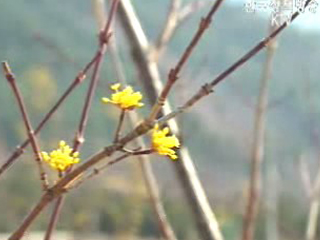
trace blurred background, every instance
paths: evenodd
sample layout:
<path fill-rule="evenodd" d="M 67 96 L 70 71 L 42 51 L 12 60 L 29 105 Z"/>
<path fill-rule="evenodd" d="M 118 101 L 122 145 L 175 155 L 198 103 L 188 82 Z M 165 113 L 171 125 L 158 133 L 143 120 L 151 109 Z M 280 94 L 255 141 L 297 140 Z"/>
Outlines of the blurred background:
<path fill-rule="evenodd" d="M 320 123 L 320 70 L 319 66 L 320 46 L 320 10 L 315 14 L 307 13 L 290 26 L 278 39 L 270 82 L 265 141 L 265 156 L 262 168 L 263 175 L 262 196 L 257 224 L 256 239 L 269 239 L 268 231 L 272 222 L 278 239 L 304 239 L 310 204 L 301 174 L 301 165 L 313 182 L 319 170 Z M 0 59 L 9 61 L 22 92 L 34 127 L 38 124 L 45 114 L 93 55 L 97 45 L 98 26 L 93 9 L 92 1 L 2 0 L 0 4 Z M 215 92 L 179 118 L 178 122 L 182 130 L 183 144 L 188 147 L 210 202 L 221 226 L 225 240 L 239 239 L 241 231 L 248 181 L 255 108 L 259 91 L 260 76 L 266 56 L 263 51 L 215 88 Z M 59 222 L 55 239 L 160 239 L 160 234 L 137 162 L 128 160 L 120 163 L 68 195 Z M 210 81 L 267 35 L 270 21 L 268 13 L 263 12 L 249 13 L 244 11 L 244 1 L 225 1 L 184 70 L 170 97 L 172 104 L 178 106 L 188 99 L 201 84 Z M 17 227 L 41 194 L 37 171 L 32 160 L 32 152 L 30 148 L 2 177 L 0 184 L 0 231 L 4 237 Z M 101 104 L 100 98 L 110 94 L 109 85 L 117 81 L 108 53 L 105 58 L 97 93 L 94 100 L 86 133 L 86 141 L 81 151 L 81 158 L 85 159 L 103 147 L 111 143 L 119 112 L 114 107 Z M 165 209 L 179 239 L 198 239 L 188 204 L 182 192 L 169 159 L 153 156 L 151 160 L 159 183 Z M 89 81 L 85 81 L 72 94 L 39 135 L 41 148 L 46 151 L 53 149 L 61 138 L 71 144 L 76 130 Z M 0 162 L 4 162 L 17 145 L 26 139 L 25 129 L 13 95 L 4 77 L 0 79 Z M 175 64 L 196 30 L 201 16 L 205 14 L 209 7 L 204 7 L 189 18 L 180 26 L 159 62 L 161 76 L 164 81 L 170 68 Z M 156 40 L 165 21 L 170 2 L 166 0 L 135 0 L 133 3 L 145 31 L 151 42 Z M 124 65 L 127 80 L 136 89 L 142 91 L 137 73 L 131 60 L 127 41 L 116 21 L 115 28 L 121 61 Z M 33 223 L 32 229 L 35 233 L 45 231 L 51 207 Z M 147 109 L 139 109 L 140 116 L 147 115 Z M 184 0 L 183 5 L 193 1 Z M 35 234 L 31 239 L 37 239 Z"/>

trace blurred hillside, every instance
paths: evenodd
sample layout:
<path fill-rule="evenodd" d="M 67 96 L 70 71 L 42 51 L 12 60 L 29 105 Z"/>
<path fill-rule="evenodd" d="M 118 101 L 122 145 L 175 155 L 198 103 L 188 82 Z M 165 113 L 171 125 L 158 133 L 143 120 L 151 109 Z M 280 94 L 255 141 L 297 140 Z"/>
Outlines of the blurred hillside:
<path fill-rule="evenodd" d="M 0 59 L 9 61 L 16 75 L 25 98 L 34 126 L 42 119 L 48 109 L 68 86 L 81 68 L 89 61 L 96 48 L 97 26 L 91 8 L 91 1 L 81 1 L 71 0 L 62 2 L 29 0 L 6 1 L 1 2 L 0 17 Z M 265 170 L 269 163 L 276 165 L 279 177 L 280 201 L 286 205 L 281 216 L 292 219 L 291 227 L 283 226 L 290 234 L 302 228 L 303 212 L 305 199 L 298 169 L 298 161 L 301 154 L 305 155 L 313 170 L 318 160 L 319 137 L 320 105 L 319 59 L 320 51 L 319 33 L 299 31 L 290 27 L 280 37 L 275 59 L 270 90 L 270 104 L 268 115 L 266 158 Z M 188 146 L 213 205 L 217 208 L 218 216 L 225 221 L 224 228 L 238 231 L 242 204 L 248 170 L 253 119 L 253 112 L 258 91 L 261 69 L 265 56 L 261 53 L 216 88 L 215 92 L 179 120 L 183 130 L 183 143 Z M 93 181 L 71 195 L 68 209 L 59 228 L 71 227 L 76 230 L 105 231 L 111 232 L 119 230 L 128 219 L 119 217 L 123 210 L 135 206 L 133 201 L 142 201 L 141 216 L 135 212 L 131 212 L 133 230 L 153 235 L 156 231 L 144 191 L 127 192 L 133 187 L 139 189 L 144 187 L 135 164 L 123 164 L 109 171 L 107 175 Z M 240 57 L 265 36 L 268 28 L 268 20 L 225 3 L 218 13 L 212 25 L 183 72 L 171 98 L 176 106 L 182 103 L 203 83 L 209 81 Z M 5 181 L 0 184 L 0 205 L 4 212 L 0 220 L 0 231 L 11 231 L 28 210 L 31 204 L 39 195 L 37 179 L 28 155 L 21 158 L 21 166 L 15 165 L 6 174 Z M 118 114 L 115 109 L 102 105 L 98 99 L 109 94 L 108 85 L 116 80 L 107 54 L 88 126 L 86 142 L 82 152 L 83 159 L 110 142 Z M 52 149 L 61 138 L 71 143 L 80 114 L 88 81 L 85 81 L 72 95 L 40 134 L 42 149 Z M 4 160 L 26 136 L 14 99 L 6 82 L 3 78 L 0 82 L 0 100 L 1 104 L 0 121 L 0 160 Z M 179 234 L 184 238 L 192 236 L 192 226 L 188 232 L 183 231 L 185 225 L 191 225 L 188 215 L 184 201 L 168 160 L 164 159 L 153 161 L 161 180 L 161 184 L 166 203 Z M 163 25 L 168 7 L 168 0 L 151 1 L 135 0 L 135 5 L 149 39 L 155 40 Z M 179 28 L 166 53 L 159 62 L 163 80 L 184 49 L 197 27 L 202 11 L 196 14 Z M 116 32 L 120 37 L 121 56 L 126 68 L 127 79 L 139 90 L 137 75 L 130 60 L 130 55 L 120 29 L 116 27 Z M 87 196 L 97 196 L 87 207 L 84 202 Z M 296 217 L 286 215 L 299 204 Z M 41 228 L 46 225 L 42 218 L 36 228 Z M 136 178 L 135 184 L 127 182 Z M 233 233 L 226 239 L 234 239 Z M 176 203 L 177 199 L 182 202 L 181 206 Z M 106 195 L 110 201 L 105 203 Z"/>

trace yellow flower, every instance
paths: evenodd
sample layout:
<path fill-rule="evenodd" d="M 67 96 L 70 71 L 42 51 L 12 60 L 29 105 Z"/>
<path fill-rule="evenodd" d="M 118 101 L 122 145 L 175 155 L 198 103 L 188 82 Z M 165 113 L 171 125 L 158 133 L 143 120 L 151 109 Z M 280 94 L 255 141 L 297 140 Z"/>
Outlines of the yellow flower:
<path fill-rule="evenodd" d="M 176 148 L 180 146 L 180 143 L 177 137 L 173 135 L 174 136 L 166 136 L 169 132 L 169 128 L 167 127 L 163 128 L 165 129 L 160 130 L 158 125 L 156 125 L 153 130 L 152 137 L 152 147 L 157 153 L 161 155 L 165 155 L 169 156 L 172 160 L 177 159 L 176 151 L 171 148 Z"/>
<path fill-rule="evenodd" d="M 41 152 L 42 157 L 44 161 L 48 163 L 52 168 L 62 172 L 66 171 L 68 168 L 77 163 L 81 160 L 78 158 L 79 154 L 78 152 L 73 152 L 72 148 L 65 143 L 64 141 L 60 141 L 58 150 L 54 150 L 49 154 L 46 152 Z"/>
<path fill-rule="evenodd" d="M 120 83 L 116 83 L 111 86 L 111 89 L 116 92 L 111 95 L 111 99 L 107 98 L 102 98 L 103 103 L 111 103 L 116 105 L 122 109 L 125 110 L 131 110 L 135 108 L 136 107 L 142 107 L 144 104 L 140 102 L 142 98 L 142 94 L 139 92 L 134 92 L 132 87 L 128 86 L 121 91 L 119 91 L 121 85 Z"/>

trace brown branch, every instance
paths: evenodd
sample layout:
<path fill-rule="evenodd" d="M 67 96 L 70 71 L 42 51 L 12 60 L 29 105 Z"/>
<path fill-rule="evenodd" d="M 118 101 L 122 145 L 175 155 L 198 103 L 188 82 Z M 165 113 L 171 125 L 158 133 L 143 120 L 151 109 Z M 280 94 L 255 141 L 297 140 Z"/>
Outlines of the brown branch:
<path fill-rule="evenodd" d="M 94 66 L 93 72 L 89 88 L 87 94 L 81 117 L 74 141 L 73 149 L 74 151 L 78 151 L 81 146 L 84 142 L 84 134 L 86 127 L 89 115 L 89 111 L 91 106 L 92 101 L 95 91 L 99 77 L 99 73 L 102 65 L 102 61 L 105 51 L 105 46 L 104 44 L 99 48 L 98 52 L 97 56 L 98 56 Z"/>
<path fill-rule="evenodd" d="M 106 49 L 108 43 L 111 35 L 110 30 L 112 21 L 117 9 L 120 0 L 113 0 L 113 2 L 108 19 L 103 30 L 99 33 L 99 48 L 97 54 L 97 58 L 95 62 L 94 68 L 90 84 L 85 101 L 80 120 L 78 128 L 74 142 L 73 151 L 78 151 L 84 141 L 84 134 L 88 119 L 89 116 L 89 112 L 93 98 L 99 78 L 100 71 L 102 64 L 102 62 Z"/>
<path fill-rule="evenodd" d="M 112 155 L 116 151 L 122 149 L 123 145 L 118 144 L 114 144 L 105 148 L 90 158 L 81 165 L 70 172 L 61 178 L 59 182 L 49 189 L 47 191 L 33 210 L 29 213 L 27 217 L 15 232 L 10 236 L 9 240 L 19 240 L 23 236 L 25 232 L 32 223 L 45 207 L 53 200 L 58 197 L 60 198 L 61 195 L 66 192 L 66 187 L 73 181 L 77 178 L 85 171 L 106 157 Z M 141 134 L 145 133 L 146 128 L 140 126 L 139 131 L 137 128 L 134 135 L 134 133 L 129 134 L 124 138 L 118 141 L 124 144 L 132 140 Z M 55 205 L 56 208 L 62 206 Z"/>
<path fill-rule="evenodd" d="M 247 203 L 244 218 L 242 237 L 242 240 L 252 240 L 254 237 L 254 232 L 256 219 L 258 212 L 258 205 L 260 200 L 261 184 L 261 165 L 264 158 L 264 146 L 266 122 L 266 118 L 268 102 L 268 87 L 271 76 L 272 68 L 272 64 L 274 56 L 276 45 L 275 39 L 267 45 L 267 50 L 266 59 L 261 77 L 260 84 L 259 94 L 255 111 L 253 136 L 252 145 L 251 161 L 250 168 L 250 177 Z M 272 32 L 273 28 L 271 25 L 269 32 Z"/>
<path fill-rule="evenodd" d="M 88 71 L 96 60 L 97 56 L 96 54 L 92 59 L 77 76 L 67 89 L 58 100 L 56 103 L 49 111 L 42 120 L 37 127 L 34 132 L 35 135 L 38 134 L 48 121 L 53 115 L 65 100 L 77 86 L 81 83 L 82 83 L 86 76 L 87 71 Z M 0 177 L 15 161 L 24 151 L 25 148 L 29 145 L 30 141 L 29 137 L 27 140 L 26 140 L 16 148 L 16 149 L 0 168 Z"/>
<path fill-rule="evenodd" d="M 119 0 L 113 0 L 113 2 L 108 19 L 103 30 L 102 29 L 99 35 L 99 48 L 97 52 L 97 57 L 95 62 L 90 84 L 85 101 L 77 132 L 76 133 L 74 141 L 73 150 L 74 152 L 78 151 L 84 142 L 84 134 L 88 120 L 89 116 L 89 112 L 99 78 L 100 70 L 102 65 L 103 59 L 106 49 L 108 43 L 111 35 L 110 31 L 111 27 L 111 24 L 119 3 Z M 62 208 L 63 201 L 61 196 L 57 201 L 54 207 L 46 233 L 45 240 L 50 240 L 53 230 L 56 224 Z"/>
<path fill-rule="evenodd" d="M 199 89 L 197 93 L 192 96 L 183 106 L 179 107 L 176 111 L 171 113 L 170 116 L 166 116 L 166 118 L 162 119 L 161 122 L 166 121 L 170 118 L 172 118 L 191 107 L 197 102 L 204 97 L 208 95 L 213 92 L 213 88 L 218 84 L 224 80 L 232 73 L 253 57 L 259 52 L 265 48 L 270 42 L 288 26 L 288 22 L 285 22 L 275 30 L 267 37 L 261 41 L 256 45 L 248 52 L 232 65 L 210 82 L 205 84 Z M 293 14 L 291 18 L 291 22 L 295 20 L 300 13 L 298 11 Z M 307 7 L 311 0 L 307 0 L 304 7 Z"/>
<path fill-rule="evenodd" d="M 68 190 L 73 189 L 78 187 L 84 182 L 90 179 L 99 174 L 106 168 L 127 158 L 132 155 L 130 153 L 126 153 L 115 159 L 108 162 L 104 165 L 103 166 L 98 168 L 94 168 L 91 173 L 84 177 L 82 177 L 76 182 L 70 186 L 70 185 L 67 186 Z"/>
<path fill-rule="evenodd" d="M 42 164 L 42 159 L 39 146 L 36 138 L 26 109 L 25 104 L 19 89 L 16 83 L 16 80 L 7 62 L 2 62 L 2 65 L 5 76 L 7 80 L 11 87 L 18 104 L 19 109 L 21 113 L 24 124 L 26 128 L 27 134 L 31 142 L 32 149 L 34 154 L 35 160 L 39 169 L 40 179 L 42 183 L 43 190 L 46 190 L 48 187 L 48 182 L 47 177 Z"/>
<path fill-rule="evenodd" d="M 151 149 L 147 149 L 145 150 L 128 152 L 116 158 L 97 168 L 94 168 L 91 173 L 84 177 L 81 177 L 80 180 L 79 180 L 73 184 L 68 184 L 67 187 L 68 190 L 73 189 L 78 187 L 83 183 L 88 180 L 98 175 L 104 170 L 117 163 L 131 156 L 138 156 L 150 154 L 154 151 Z"/>
<path fill-rule="evenodd" d="M 115 133 L 114 140 L 113 142 L 115 143 L 119 140 L 120 134 L 121 129 L 123 124 L 126 111 L 127 110 L 124 110 L 122 109 L 120 114 L 117 126 Z"/>
<path fill-rule="evenodd" d="M 36 205 L 31 211 L 28 216 L 24 219 L 23 223 L 19 226 L 19 230 L 13 233 L 8 239 L 9 240 L 20 240 L 23 236 L 25 232 L 27 229 L 35 219 L 45 208 L 55 197 L 50 191 L 46 191 L 48 192 L 44 193 L 40 200 Z"/>
<path fill-rule="evenodd" d="M 202 18 L 197 31 L 178 62 L 174 68 L 170 70 L 167 81 L 157 100 L 157 101 L 153 107 L 153 108 L 149 117 L 152 120 L 156 119 L 158 114 L 160 111 L 172 87 L 177 80 L 178 79 L 178 75 L 185 64 L 191 55 L 194 49 L 203 35 L 206 30 L 209 26 L 212 20 L 213 15 L 216 13 L 220 6 L 223 0 L 216 0 L 211 9 L 205 18 Z"/>

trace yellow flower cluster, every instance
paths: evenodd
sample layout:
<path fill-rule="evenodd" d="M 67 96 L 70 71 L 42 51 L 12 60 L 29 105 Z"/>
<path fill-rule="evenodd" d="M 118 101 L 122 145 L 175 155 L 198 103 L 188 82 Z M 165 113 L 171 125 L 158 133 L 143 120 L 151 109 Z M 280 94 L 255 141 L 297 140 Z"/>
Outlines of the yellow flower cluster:
<path fill-rule="evenodd" d="M 41 152 L 42 157 L 44 161 L 48 163 L 52 168 L 62 172 L 66 171 L 69 167 L 79 162 L 81 160 L 78 158 L 79 154 L 78 152 L 73 152 L 72 148 L 65 143 L 64 141 L 60 141 L 58 149 L 53 151 L 49 154 L 46 152 Z"/>
<path fill-rule="evenodd" d="M 153 130 L 152 137 L 152 147 L 158 154 L 162 155 L 166 155 L 170 157 L 172 160 L 177 159 L 177 157 L 176 152 L 171 148 L 176 148 L 180 146 L 180 142 L 176 136 L 167 136 L 168 132 L 169 134 L 169 128 L 167 127 L 163 128 L 165 129 L 160 130 L 158 125 L 156 125 Z"/>
<path fill-rule="evenodd" d="M 142 107 L 144 104 L 140 102 L 142 98 L 142 96 L 140 92 L 134 92 L 132 87 L 128 86 L 121 91 L 119 91 L 121 85 L 120 83 L 116 83 L 111 86 L 111 89 L 116 92 L 111 95 L 111 99 L 107 98 L 102 98 L 103 103 L 111 103 L 116 105 L 122 109 L 125 110 L 131 110 L 137 107 Z"/>

